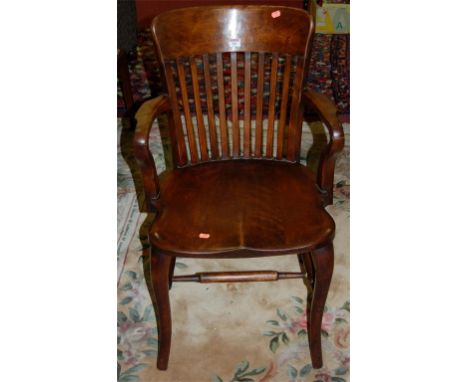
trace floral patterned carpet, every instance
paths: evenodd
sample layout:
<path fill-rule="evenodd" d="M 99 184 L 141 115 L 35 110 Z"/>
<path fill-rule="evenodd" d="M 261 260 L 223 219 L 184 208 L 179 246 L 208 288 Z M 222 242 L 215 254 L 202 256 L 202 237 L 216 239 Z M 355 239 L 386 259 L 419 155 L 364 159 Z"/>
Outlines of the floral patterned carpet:
<path fill-rule="evenodd" d="M 173 320 L 173 338 L 168 371 L 160 371 L 156 369 L 157 332 L 154 312 L 145 279 L 145 271 L 148 255 L 145 228 L 147 215 L 139 212 L 139 201 L 135 189 L 139 188 L 140 180 L 135 173 L 130 144 L 133 131 L 123 128 L 119 118 L 118 123 L 118 347 L 118 382 L 190 381 L 239 382 L 293 381 L 298 382 L 341 382 L 349 380 L 349 314 L 350 309 L 349 292 L 349 125 L 345 123 L 346 147 L 337 162 L 334 205 L 326 207 L 336 221 L 337 229 L 335 241 L 335 268 L 322 325 L 324 367 L 318 370 L 312 369 L 307 342 L 305 308 L 307 291 L 302 280 L 282 280 L 275 283 L 239 283 L 215 284 L 175 283 L 170 291 Z M 177 259 L 176 274 L 194 273 L 198 271 L 264 269 L 299 271 L 297 257 L 293 255 L 258 259 L 222 260 Z M 319 123 L 304 124 L 302 158 L 304 163 L 313 167 L 315 163 L 309 161 L 326 136 L 323 126 Z M 163 122 L 159 128 L 153 128 L 151 143 L 159 173 L 172 165 L 164 160 L 169 148 L 166 129 Z"/>

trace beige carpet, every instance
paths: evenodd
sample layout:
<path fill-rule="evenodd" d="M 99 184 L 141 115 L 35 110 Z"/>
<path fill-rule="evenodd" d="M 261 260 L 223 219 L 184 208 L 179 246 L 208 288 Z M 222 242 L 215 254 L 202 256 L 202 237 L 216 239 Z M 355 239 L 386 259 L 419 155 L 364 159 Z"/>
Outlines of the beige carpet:
<path fill-rule="evenodd" d="M 336 221 L 335 256 L 335 269 L 322 325 L 324 367 L 319 370 L 312 369 L 308 351 L 305 312 L 306 288 L 301 280 L 283 280 L 275 283 L 217 284 L 175 283 L 170 293 L 171 297 L 173 322 L 173 338 L 168 371 L 156 370 L 157 338 L 156 322 L 143 271 L 147 256 L 147 243 L 139 236 L 146 214 L 140 214 L 133 180 L 129 167 L 133 166 L 128 143 L 132 133 L 122 129 L 119 120 L 118 182 L 118 345 L 119 382 L 188 381 L 246 382 L 251 381 L 291 381 L 336 382 L 349 381 L 349 125 L 345 125 L 346 147 L 337 164 L 335 198 L 334 205 L 327 208 Z M 176 274 L 192 273 L 196 271 L 270 269 L 299 271 L 297 257 L 293 254 L 289 256 L 238 260 L 215 260 L 179 259 L 176 265 Z M 302 156 L 305 162 L 317 148 L 315 143 L 323 141 L 324 135 L 321 124 L 304 124 Z M 152 145 L 159 173 L 166 168 L 163 152 L 168 152 L 167 133 L 154 129 Z"/>

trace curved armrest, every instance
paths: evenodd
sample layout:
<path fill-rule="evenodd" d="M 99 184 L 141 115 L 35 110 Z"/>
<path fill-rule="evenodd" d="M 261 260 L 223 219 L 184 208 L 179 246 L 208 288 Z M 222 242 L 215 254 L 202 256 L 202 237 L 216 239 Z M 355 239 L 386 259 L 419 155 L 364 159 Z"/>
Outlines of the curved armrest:
<path fill-rule="evenodd" d="M 137 121 L 136 129 L 133 142 L 134 150 L 134 154 L 138 165 L 142 175 L 146 204 L 149 212 L 156 212 L 156 202 L 159 196 L 159 180 L 157 174 L 156 166 L 153 157 L 149 148 L 149 137 L 152 125 L 155 119 L 160 115 L 166 112 L 170 109 L 170 105 L 167 96 L 163 95 L 156 98 L 144 102 L 138 110 L 135 117 Z"/>
<path fill-rule="evenodd" d="M 330 140 L 327 146 L 323 151 L 319 163 L 317 177 L 319 187 L 326 193 L 325 198 L 325 205 L 333 204 L 333 188 L 335 160 L 336 156 L 344 147 L 344 134 L 342 125 L 337 116 L 337 110 L 335 106 L 326 96 L 308 89 L 303 92 L 304 101 L 314 109 L 318 113 L 321 120 L 326 126 L 329 132 Z"/>

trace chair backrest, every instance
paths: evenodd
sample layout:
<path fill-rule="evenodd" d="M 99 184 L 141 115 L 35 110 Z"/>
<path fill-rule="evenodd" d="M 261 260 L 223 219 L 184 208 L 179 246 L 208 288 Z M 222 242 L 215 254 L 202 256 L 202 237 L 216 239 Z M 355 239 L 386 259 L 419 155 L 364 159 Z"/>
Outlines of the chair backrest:
<path fill-rule="evenodd" d="M 312 17 L 306 12 L 296 8 L 265 6 L 210 6 L 174 10 L 157 16 L 152 22 L 152 31 L 172 111 L 169 116 L 169 123 L 175 164 L 179 167 L 212 160 L 244 158 L 264 158 L 280 160 L 298 161 L 299 157 L 302 121 L 302 106 L 301 97 L 305 79 L 304 71 L 310 59 L 311 37 L 313 29 Z"/>

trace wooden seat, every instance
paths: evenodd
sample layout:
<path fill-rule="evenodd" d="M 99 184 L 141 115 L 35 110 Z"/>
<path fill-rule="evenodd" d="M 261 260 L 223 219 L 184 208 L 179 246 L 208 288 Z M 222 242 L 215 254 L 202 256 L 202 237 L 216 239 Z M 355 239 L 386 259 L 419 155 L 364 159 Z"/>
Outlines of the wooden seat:
<path fill-rule="evenodd" d="M 329 242 L 332 238 L 334 231 L 334 222 L 324 209 L 321 195 L 317 187 L 315 174 L 302 165 L 291 163 L 278 163 L 262 160 L 243 160 L 241 161 L 224 161 L 202 164 L 188 168 L 174 170 L 161 179 L 161 198 L 158 204 L 162 213 L 151 228 L 150 238 L 152 242 L 160 251 L 180 256 L 193 256 L 206 257 L 217 255 L 236 257 L 308 252 Z"/>
<path fill-rule="evenodd" d="M 159 334 L 157 367 L 162 370 L 168 367 L 172 331 L 169 291 L 172 281 L 224 282 L 269 281 L 290 278 L 302 278 L 313 292 L 308 311 L 308 329 L 309 345 L 313 368 L 323 367 L 320 332 L 323 311 L 333 270 L 333 248 L 334 222 L 323 207 L 332 203 L 335 157 L 344 146 L 344 134 L 334 106 L 326 97 L 305 88 L 306 78 L 304 69 L 309 67 L 313 21 L 308 13 L 294 8 L 266 6 L 209 6 L 174 10 L 160 15 L 153 20 L 152 31 L 165 88 L 164 94 L 143 104 L 136 114 L 137 124 L 134 140 L 135 156 L 142 175 L 147 211 L 156 214 L 149 233 L 151 245 L 151 287 L 154 291 Z M 173 276 L 175 257 L 227 258 L 286 255 L 298 253 L 303 272 L 250 271 L 242 272 L 213 272 Z M 330 139 L 320 155 L 317 174 L 299 163 L 304 105 L 309 105 L 318 113 L 328 130 Z M 154 119 L 165 113 L 168 118 L 174 168 L 159 179 L 149 144 L 149 138 Z"/>

